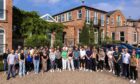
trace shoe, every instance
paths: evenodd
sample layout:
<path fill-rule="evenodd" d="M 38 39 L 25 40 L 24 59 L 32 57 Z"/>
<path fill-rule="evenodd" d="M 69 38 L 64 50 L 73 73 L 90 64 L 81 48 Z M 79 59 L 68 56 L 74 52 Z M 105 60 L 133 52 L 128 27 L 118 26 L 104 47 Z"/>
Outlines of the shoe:
<path fill-rule="evenodd" d="M 112 70 L 111 70 L 108 72 L 112 72 Z"/>
<path fill-rule="evenodd" d="M 130 81 L 131 82 L 133 82 L 132 78 Z"/>
<path fill-rule="evenodd" d="M 136 80 L 133 80 L 133 83 L 136 83 Z"/>
<path fill-rule="evenodd" d="M 82 70 L 82 68 L 81 66 L 79 70 Z"/>
<path fill-rule="evenodd" d="M 8 76 L 7 80 L 11 79 L 9 78 Z"/>
<path fill-rule="evenodd" d="M 103 70 L 100 71 L 103 72 Z"/>
<path fill-rule="evenodd" d="M 92 70 L 89 71 L 92 72 Z"/>

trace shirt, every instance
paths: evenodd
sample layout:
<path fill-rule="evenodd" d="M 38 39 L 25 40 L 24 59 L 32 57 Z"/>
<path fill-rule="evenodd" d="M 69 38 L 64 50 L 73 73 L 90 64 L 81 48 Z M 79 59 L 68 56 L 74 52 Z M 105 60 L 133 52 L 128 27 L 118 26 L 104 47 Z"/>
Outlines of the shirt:
<path fill-rule="evenodd" d="M 74 58 L 77 59 L 79 58 L 80 54 L 80 52 L 76 50 L 72 53 L 74 54 Z"/>
<path fill-rule="evenodd" d="M 130 54 L 129 53 L 125 53 L 122 58 L 123 58 L 123 63 L 128 64 L 129 64 L 130 60 Z"/>
<path fill-rule="evenodd" d="M 109 51 L 108 50 L 107 55 L 110 61 L 112 59 L 114 51 Z"/>
<path fill-rule="evenodd" d="M 120 54 L 119 52 L 115 52 L 114 51 L 113 56 L 117 62 L 117 59 L 119 62 L 118 58 L 119 60 Z"/>
<path fill-rule="evenodd" d="M 67 58 L 67 51 L 62 51 L 61 55 L 62 57 L 63 58 Z"/>
<path fill-rule="evenodd" d="M 80 57 L 84 57 L 86 55 L 86 51 L 84 50 L 80 50 Z"/>
<path fill-rule="evenodd" d="M 7 59 L 8 55 L 9 54 L 5 53 L 3 55 L 3 59 Z"/>
<path fill-rule="evenodd" d="M 16 60 L 15 56 L 16 58 L 15 54 L 9 54 L 7 58 L 8 63 L 10 64 L 14 64 L 15 62 L 15 58 Z"/>
<path fill-rule="evenodd" d="M 55 52 L 50 52 L 49 57 L 51 61 L 54 61 L 55 59 Z"/>

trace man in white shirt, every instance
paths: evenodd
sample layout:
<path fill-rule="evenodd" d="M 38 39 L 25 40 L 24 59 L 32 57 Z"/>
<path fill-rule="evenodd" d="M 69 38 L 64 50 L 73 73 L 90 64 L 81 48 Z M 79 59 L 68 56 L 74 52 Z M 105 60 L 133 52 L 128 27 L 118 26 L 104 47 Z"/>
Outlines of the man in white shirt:
<path fill-rule="evenodd" d="M 80 51 L 80 70 L 84 69 L 85 71 L 85 61 L 86 51 L 83 46 Z"/>
<path fill-rule="evenodd" d="M 8 73 L 7 80 L 11 79 L 10 78 L 10 73 L 11 73 L 13 78 L 14 76 L 15 78 L 14 67 L 16 61 L 16 57 L 14 53 L 14 49 L 13 51 L 12 49 L 11 54 L 9 54 L 7 58 L 8 66 Z"/>
<path fill-rule="evenodd" d="M 123 69 L 123 76 L 126 76 L 124 77 L 129 78 L 129 70 L 130 58 L 130 54 L 128 53 L 128 49 L 125 49 L 125 53 L 126 54 L 122 55 Z"/>

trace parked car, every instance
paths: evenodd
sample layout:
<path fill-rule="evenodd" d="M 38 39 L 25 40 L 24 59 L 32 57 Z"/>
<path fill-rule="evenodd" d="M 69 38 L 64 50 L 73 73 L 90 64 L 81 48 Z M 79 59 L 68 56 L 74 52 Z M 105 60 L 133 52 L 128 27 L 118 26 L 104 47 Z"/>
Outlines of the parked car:
<path fill-rule="evenodd" d="M 116 46 L 117 46 L 120 53 L 122 50 L 123 49 L 128 48 L 126 46 L 118 44 L 105 44 L 107 45 L 103 45 L 102 47 L 104 50 L 105 52 L 106 50 L 107 49 L 111 49 L 109 48 L 113 47 L 114 51 Z"/>
<path fill-rule="evenodd" d="M 120 43 L 120 45 L 122 45 L 128 48 L 128 52 L 131 53 L 132 53 L 132 50 L 135 49 L 137 54 L 140 54 L 140 48 L 137 48 L 129 44 L 124 43 Z"/>

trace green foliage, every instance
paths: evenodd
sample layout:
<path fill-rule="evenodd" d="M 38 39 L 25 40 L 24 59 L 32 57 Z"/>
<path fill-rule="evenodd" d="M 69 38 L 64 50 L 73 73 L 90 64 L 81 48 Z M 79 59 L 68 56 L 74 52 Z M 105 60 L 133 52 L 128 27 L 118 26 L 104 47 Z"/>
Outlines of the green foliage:
<path fill-rule="evenodd" d="M 83 45 L 88 45 L 89 43 L 89 38 L 90 40 L 89 35 L 89 27 L 85 24 L 87 23 L 85 23 L 83 28 L 80 34 L 80 43 Z"/>
<path fill-rule="evenodd" d="M 64 26 L 62 24 L 58 23 L 50 23 L 40 18 L 38 14 L 34 11 L 30 12 L 18 9 L 19 8 L 13 7 L 13 13 L 14 11 L 13 18 L 13 26 L 14 24 L 13 28 L 14 32 L 13 30 L 13 38 L 19 39 L 17 38 L 23 38 L 24 40 L 23 44 L 26 46 L 33 46 L 31 47 L 38 46 L 49 45 L 50 43 L 50 33 L 55 32 L 56 32 L 57 37 L 56 35 L 57 46 L 62 40 L 62 34 Z"/>

